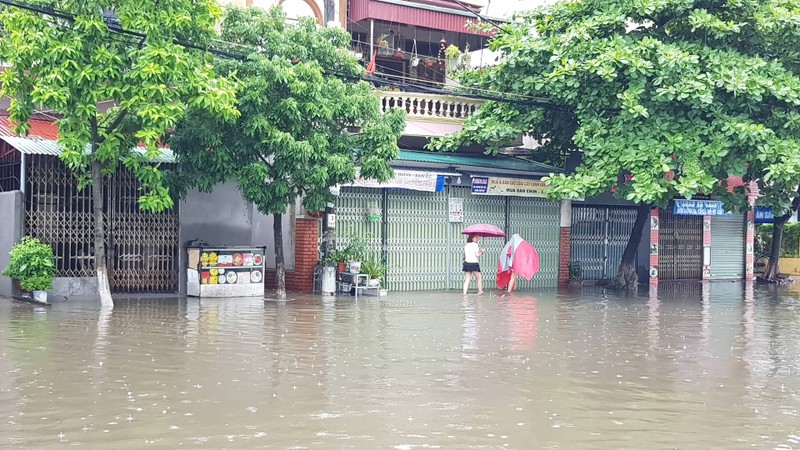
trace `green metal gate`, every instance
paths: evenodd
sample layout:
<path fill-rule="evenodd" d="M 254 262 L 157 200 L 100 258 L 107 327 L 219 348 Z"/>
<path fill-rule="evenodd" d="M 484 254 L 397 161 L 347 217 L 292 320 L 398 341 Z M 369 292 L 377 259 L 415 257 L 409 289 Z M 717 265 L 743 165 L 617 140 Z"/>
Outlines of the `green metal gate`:
<path fill-rule="evenodd" d="M 447 222 L 448 207 L 446 193 L 440 193 L 405 190 L 388 190 L 387 195 L 388 206 L 387 243 L 387 261 L 389 265 L 387 289 L 396 291 L 441 290 L 446 288 Z"/>
<path fill-rule="evenodd" d="M 533 245 L 538 251 L 540 262 L 540 270 L 530 282 L 521 278 L 518 284 L 520 289 L 543 288 L 553 288 L 558 286 L 559 253 L 560 243 L 560 204 L 537 198 L 510 198 L 510 234 L 518 234 Z"/>
<path fill-rule="evenodd" d="M 377 189 L 359 188 L 344 188 L 337 199 L 336 208 L 336 225 L 337 247 L 341 249 L 349 243 L 351 237 L 359 237 L 367 240 L 367 250 L 379 256 L 381 248 L 381 221 L 367 221 L 367 209 L 372 206 L 379 206 L 381 202 L 381 191 Z"/>
<path fill-rule="evenodd" d="M 467 226 L 478 223 L 492 223 L 503 229 L 508 222 L 511 233 L 518 233 L 536 247 L 539 253 L 541 269 L 532 281 L 520 280 L 520 289 L 557 287 L 560 226 L 560 204 L 538 199 L 473 195 L 469 187 L 449 186 L 445 192 L 438 193 L 389 189 L 386 193 L 386 216 L 381 219 L 386 222 L 387 262 L 389 266 L 386 287 L 394 291 L 461 289 L 463 284 L 462 261 L 466 236 L 460 233 Z M 343 188 L 337 202 L 337 246 L 347 245 L 351 235 L 367 239 L 369 251 L 380 254 L 382 221 L 367 221 L 367 209 L 371 207 L 384 207 L 382 189 L 356 188 Z M 497 259 L 507 239 L 501 238 L 483 238 L 480 246 L 487 251 L 481 260 L 485 289 L 495 289 Z M 463 198 L 464 223 L 450 223 L 448 218 L 449 198 Z"/>

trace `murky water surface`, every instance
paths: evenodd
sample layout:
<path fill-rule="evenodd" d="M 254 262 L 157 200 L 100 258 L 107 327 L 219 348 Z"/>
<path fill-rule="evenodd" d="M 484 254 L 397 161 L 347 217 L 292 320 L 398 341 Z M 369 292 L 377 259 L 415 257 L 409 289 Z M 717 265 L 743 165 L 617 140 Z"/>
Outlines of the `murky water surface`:
<path fill-rule="evenodd" d="M 517 294 L 505 297 L 450 294 L 395 293 L 386 298 L 296 299 L 285 304 L 256 300 L 121 300 L 113 311 L 101 311 L 93 303 L 61 303 L 46 309 L 0 299 L 0 448 L 215 448 L 323 448 L 327 449 L 502 448 L 533 449 L 800 448 L 800 311 L 797 294 L 746 289 L 738 284 L 694 285 L 661 289 L 657 297 L 624 298 L 595 292 Z"/>

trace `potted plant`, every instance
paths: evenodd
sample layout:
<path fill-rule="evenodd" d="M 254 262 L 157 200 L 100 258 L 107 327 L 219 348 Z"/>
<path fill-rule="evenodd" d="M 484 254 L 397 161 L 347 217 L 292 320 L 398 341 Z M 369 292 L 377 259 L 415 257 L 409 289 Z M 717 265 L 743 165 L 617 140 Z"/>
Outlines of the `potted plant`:
<path fill-rule="evenodd" d="M 387 38 L 388 38 L 387 34 L 383 34 L 378 37 L 376 41 L 376 45 L 380 48 L 387 48 L 388 46 L 388 42 Z"/>
<path fill-rule="evenodd" d="M 353 237 L 347 246 L 344 250 L 346 257 L 347 255 L 348 261 L 349 271 L 354 274 L 361 273 L 361 265 L 363 260 L 366 255 L 366 242 L 363 238 Z"/>
<path fill-rule="evenodd" d="M 51 247 L 45 244 L 38 239 L 29 237 L 24 237 L 21 242 L 15 245 L 10 253 L 10 260 L 2 275 L 18 280 L 22 290 L 32 293 L 33 300 L 42 303 L 47 303 L 47 291 L 51 290 L 56 268 L 54 255 Z"/>
<path fill-rule="evenodd" d="M 361 272 L 367 274 L 369 277 L 367 284 L 368 287 L 374 287 L 376 288 L 380 286 L 387 269 L 387 265 L 382 264 L 376 257 L 372 257 L 365 260 L 362 264 Z"/>

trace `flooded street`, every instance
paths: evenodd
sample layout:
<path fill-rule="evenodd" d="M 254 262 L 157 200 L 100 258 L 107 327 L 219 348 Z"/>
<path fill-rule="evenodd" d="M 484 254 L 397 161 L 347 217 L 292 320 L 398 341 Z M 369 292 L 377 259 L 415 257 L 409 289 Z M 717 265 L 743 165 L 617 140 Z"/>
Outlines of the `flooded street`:
<path fill-rule="evenodd" d="M 258 299 L 230 300 L 169 299 L 120 301 L 113 311 L 102 311 L 92 303 L 58 303 L 49 309 L 0 299 L 0 448 L 215 448 L 318 448 L 322 449 L 509 448 L 629 449 L 654 448 L 800 448 L 800 310 L 797 293 L 744 288 L 740 283 L 662 287 L 656 299 L 643 292 L 632 298 L 588 292 L 468 296 L 452 293 L 391 293 L 389 297 L 341 297 L 334 301 L 303 297 L 283 304 Z"/>

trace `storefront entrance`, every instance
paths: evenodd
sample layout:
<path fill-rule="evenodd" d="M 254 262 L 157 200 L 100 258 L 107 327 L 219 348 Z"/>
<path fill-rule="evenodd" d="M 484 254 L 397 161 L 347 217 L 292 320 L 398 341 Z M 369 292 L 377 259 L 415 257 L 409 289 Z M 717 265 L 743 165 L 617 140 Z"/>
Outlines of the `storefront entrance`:
<path fill-rule="evenodd" d="M 659 213 L 660 230 L 659 235 L 659 268 L 658 275 L 661 280 L 702 280 L 703 258 L 703 216 L 674 215 L 672 211 L 662 209 Z"/>

